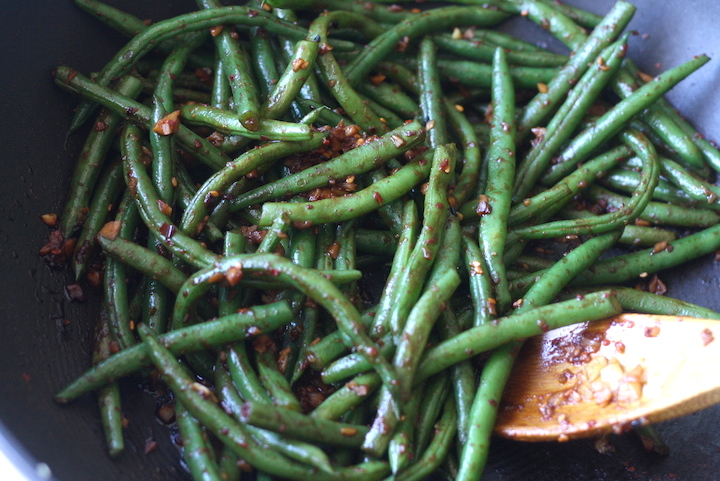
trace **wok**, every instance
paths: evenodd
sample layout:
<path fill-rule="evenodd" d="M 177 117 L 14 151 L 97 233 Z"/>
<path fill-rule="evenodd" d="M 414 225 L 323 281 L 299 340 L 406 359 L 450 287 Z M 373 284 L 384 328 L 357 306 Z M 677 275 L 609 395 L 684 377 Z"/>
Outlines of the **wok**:
<path fill-rule="evenodd" d="M 73 6 L 70 0 L 55 1 L 27 0 L 4 3 L 0 38 L 4 72 L 0 79 L 2 158 L 0 165 L 0 325 L 0 450 L 32 480 L 39 479 L 34 469 L 37 462 L 47 463 L 57 481 L 190 479 L 179 463 L 179 454 L 168 436 L 168 430 L 154 419 L 154 398 L 131 384 L 125 386 L 124 408 L 130 421 L 126 434 L 127 451 L 116 460 L 107 456 L 94 397 L 86 396 L 69 406 L 57 406 L 51 396 L 89 365 L 91 336 L 97 308 L 91 297 L 86 303 L 72 303 L 64 296 L 64 286 L 72 281 L 68 272 L 49 269 L 37 254 L 48 232 L 38 215 L 60 211 L 81 136 L 64 139 L 75 99 L 53 86 L 50 74 L 54 66 L 62 62 L 85 72 L 98 70 L 125 41 Z M 599 454 L 589 440 L 561 444 L 525 444 L 497 440 L 484 480 L 626 480 L 689 479 L 698 481 L 716 479 L 720 470 L 720 407 L 657 426 L 671 448 L 669 458 L 646 453 L 632 434 L 613 438 L 615 454 Z M 664 1 L 634 0 L 639 10 L 631 27 L 650 37 L 638 36 L 631 41 L 631 56 L 652 75 L 701 53 L 720 57 L 719 3 L 711 0 Z M 716 86 L 720 68 L 717 58 L 669 93 L 669 99 L 709 137 L 720 139 L 720 94 Z M 720 266 L 709 256 L 662 276 L 670 288 L 669 294 L 716 310 L 720 309 Z M 166 0 L 162 2 L 112 1 L 146 19 L 193 9 L 192 1 Z M 578 0 L 569 2 L 603 14 L 610 8 L 610 0 Z M 520 19 L 509 26 L 529 39 L 539 38 L 540 30 Z M 160 444 L 152 454 L 143 454 L 145 441 L 151 437 Z"/>

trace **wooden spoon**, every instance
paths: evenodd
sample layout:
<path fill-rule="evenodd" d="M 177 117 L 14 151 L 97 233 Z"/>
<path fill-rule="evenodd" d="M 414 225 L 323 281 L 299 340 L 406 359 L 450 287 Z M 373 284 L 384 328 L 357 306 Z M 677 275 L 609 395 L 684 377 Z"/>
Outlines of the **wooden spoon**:
<path fill-rule="evenodd" d="M 528 340 L 519 355 L 509 383 L 504 394 L 495 429 L 496 433 L 502 436 L 525 441 L 559 441 L 611 432 L 622 432 L 633 426 L 663 421 L 701 410 L 720 401 L 720 339 L 715 340 L 714 331 L 720 332 L 720 321 L 685 317 L 632 314 L 623 314 L 606 320 L 568 326 Z"/>

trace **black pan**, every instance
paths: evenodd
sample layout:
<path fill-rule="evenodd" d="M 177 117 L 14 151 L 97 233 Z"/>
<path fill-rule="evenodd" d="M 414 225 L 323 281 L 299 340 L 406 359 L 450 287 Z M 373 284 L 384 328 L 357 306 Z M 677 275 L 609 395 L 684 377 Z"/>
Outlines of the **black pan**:
<path fill-rule="evenodd" d="M 64 62 L 86 72 L 97 70 L 125 41 L 74 7 L 71 0 L 51 1 L 27 0 L 5 3 L 0 18 L 0 50 L 4 72 L 0 77 L 2 156 L 0 180 L 0 317 L 2 324 L 0 347 L 0 451 L 15 464 L 28 469 L 23 476 L 34 481 L 36 462 L 46 463 L 57 480 L 157 481 L 190 479 L 178 463 L 178 452 L 169 439 L 167 429 L 154 421 L 154 398 L 131 385 L 126 386 L 125 407 L 129 420 L 126 452 L 116 460 L 107 456 L 94 399 L 89 395 L 65 408 L 52 403 L 52 395 L 89 365 L 89 341 L 96 311 L 92 300 L 82 304 L 68 302 L 63 287 L 72 280 L 67 272 L 50 270 L 36 254 L 48 232 L 38 215 L 59 211 L 81 138 L 71 137 L 66 146 L 64 137 L 75 100 L 53 86 L 50 75 L 54 65 Z M 720 478 L 720 407 L 658 426 L 672 450 L 668 458 L 645 453 L 633 435 L 612 438 L 615 454 L 599 454 L 588 440 L 561 444 L 523 444 L 500 440 L 495 443 L 485 480 L 711 480 Z M 720 3 L 712 0 L 660 1 L 636 0 L 639 12 L 631 27 L 650 35 L 633 38 L 630 53 L 648 73 L 655 74 L 699 53 L 720 56 Z M 671 92 L 670 100 L 710 138 L 720 138 L 720 97 L 716 83 L 720 76 L 720 65 L 716 59 Z M 718 264 L 709 256 L 662 276 L 670 287 L 669 295 L 720 310 Z M 147 19 L 193 9 L 192 1 L 141 2 L 131 0 L 112 2 Z M 613 2 L 606 0 L 578 0 L 570 2 L 603 14 Z M 540 30 L 523 21 L 511 26 L 530 38 L 539 38 Z M 149 455 L 143 453 L 146 440 L 153 437 L 160 446 Z"/>

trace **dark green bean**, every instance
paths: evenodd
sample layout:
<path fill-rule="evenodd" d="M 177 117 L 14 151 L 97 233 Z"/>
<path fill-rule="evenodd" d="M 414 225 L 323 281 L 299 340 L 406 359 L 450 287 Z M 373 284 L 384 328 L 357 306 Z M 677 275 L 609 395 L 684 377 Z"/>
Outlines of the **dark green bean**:
<path fill-rule="evenodd" d="M 348 82 L 352 85 L 358 84 L 375 66 L 378 62 L 388 55 L 401 39 L 407 37 L 411 39 L 433 31 L 451 27 L 468 26 L 493 26 L 508 17 L 505 13 L 479 7 L 442 7 L 424 12 L 399 23 L 371 41 L 358 57 L 353 60 L 346 68 L 345 72 Z"/>
<path fill-rule="evenodd" d="M 293 438 L 335 446 L 343 446 L 356 447 L 361 444 L 368 428 L 361 425 L 351 425 L 314 417 L 307 416 L 290 410 L 251 402 L 246 402 L 242 407 L 241 413 L 242 421 L 251 425 L 281 433 Z"/>
<path fill-rule="evenodd" d="M 497 48 L 493 62 L 492 83 L 492 101 L 493 107 L 490 148 L 487 154 L 487 186 L 484 193 L 484 201 L 487 207 L 481 215 L 478 234 L 478 239 L 489 275 L 494 285 L 495 298 L 499 312 L 504 312 L 511 302 L 508 289 L 504 262 L 502 254 L 505 248 L 507 233 L 507 220 L 511 205 L 511 199 L 515 174 L 515 136 L 516 132 L 515 117 L 515 97 L 513 84 L 503 49 Z"/>
<path fill-rule="evenodd" d="M 606 290 L 585 297 L 539 307 L 498 319 L 497 323 L 485 324 L 471 328 L 427 351 L 421 359 L 416 376 L 416 383 L 458 362 L 468 359 L 478 354 L 502 345 L 514 339 L 521 339 L 540 334 L 545 330 L 587 320 L 599 319 L 619 313 L 621 309 L 619 302 Z"/>
<path fill-rule="evenodd" d="M 554 111 L 555 107 L 584 73 L 599 53 L 619 36 L 623 29 L 627 26 L 635 11 L 635 7 L 626 1 L 618 1 L 604 18 L 582 44 L 573 47 L 573 53 L 568 62 L 548 84 L 546 92 L 540 92 L 525 106 L 518 122 L 518 140 L 522 140 L 531 133 L 531 129 L 544 123 L 544 119 Z"/>
<path fill-rule="evenodd" d="M 431 164 L 426 156 L 422 155 L 417 157 L 397 171 L 383 179 L 354 194 L 315 201 L 298 203 L 278 202 L 268 202 L 263 205 L 259 225 L 264 226 L 270 225 L 275 218 L 284 213 L 288 215 L 293 222 L 308 226 L 330 222 L 340 222 L 364 215 L 392 202 L 401 197 L 429 176 Z"/>
<path fill-rule="evenodd" d="M 141 326 L 141 334 L 149 345 L 153 361 L 164 376 L 165 381 L 189 411 L 217 437 L 240 457 L 258 469 L 290 479 L 305 480 L 312 478 L 317 480 L 342 479 L 353 480 L 358 479 L 375 480 L 387 474 L 387 464 L 378 462 L 370 462 L 337 471 L 332 475 L 289 462 L 286 458 L 260 446 L 242 429 L 241 425 L 237 423 L 218 406 L 206 399 L 207 391 L 202 389 L 199 384 L 187 375 L 171 353 L 156 340 L 152 332 Z"/>
<path fill-rule="evenodd" d="M 270 305 L 247 308 L 237 313 L 203 323 L 172 331 L 159 337 L 160 341 L 175 354 L 198 351 L 204 349 L 209 345 L 222 344 L 268 332 L 287 323 L 293 316 L 287 303 L 275 303 Z M 122 350 L 96 365 L 56 395 L 56 401 L 66 403 L 87 392 L 99 388 L 112 381 L 147 366 L 150 362 L 145 345 L 139 344 L 130 348 Z"/>
<path fill-rule="evenodd" d="M 215 459 L 214 453 L 207 437 L 202 427 L 198 422 L 183 406 L 182 402 L 175 400 L 175 406 L 176 420 L 182 444 L 183 458 L 195 480 L 210 481 L 222 481 L 219 468 Z"/>
<path fill-rule="evenodd" d="M 706 63 L 710 59 L 706 56 L 700 55 L 681 65 L 665 72 L 636 91 L 630 96 L 622 100 L 610 110 L 595 121 L 593 125 L 582 132 L 576 137 L 557 159 L 551 172 L 542 179 L 544 183 L 555 182 L 568 173 L 578 162 L 582 162 L 595 148 L 621 130 L 625 122 L 638 113 L 644 110 L 676 84 Z"/>
<path fill-rule="evenodd" d="M 370 140 L 347 152 L 326 162 L 321 163 L 297 173 L 264 185 L 233 199 L 231 203 L 231 209 L 236 210 L 272 199 L 282 198 L 287 195 L 300 193 L 324 186 L 336 179 L 343 179 L 351 175 L 355 175 L 367 172 L 378 167 L 388 160 L 393 158 L 414 147 L 424 140 L 425 130 L 418 121 L 413 121 L 378 138 Z"/>
<path fill-rule="evenodd" d="M 107 109 L 103 109 L 98 115 L 82 149 L 78 157 L 60 222 L 60 230 L 65 238 L 71 237 L 77 229 L 84 224 L 86 215 L 84 210 L 88 205 L 97 178 L 100 173 L 104 158 L 113 141 L 117 129 L 122 121 L 122 117 Z M 119 81 L 116 87 L 117 92 L 130 98 L 135 98 L 140 92 L 142 84 L 136 77 L 126 76 Z"/>

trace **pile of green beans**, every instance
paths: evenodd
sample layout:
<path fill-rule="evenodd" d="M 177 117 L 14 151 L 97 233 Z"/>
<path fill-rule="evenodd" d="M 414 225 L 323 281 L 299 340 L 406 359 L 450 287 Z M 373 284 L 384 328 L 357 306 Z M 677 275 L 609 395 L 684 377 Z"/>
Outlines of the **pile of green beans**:
<path fill-rule="evenodd" d="M 130 14 L 94 0 L 74 0 L 79 7 L 132 38 L 100 72 L 90 73 L 59 65 L 53 73 L 56 86 L 81 97 L 70 131 L 89 130 L 57 230 L 78 281 L 94 280 L 103 295 L 91 368 L 55 396 L 63 404 L 96 390 L 111 456 L 121 455 L 123 446 L 121 377 L 157 373 L 171 392 L 186 465 L 197 481 L 254 479 L 419 480 L 438 470 L 459 481 L 480 480 L 501 396 L 522 340 L 556 327 L 613 316 L 623 310 L 720 318 L 720 314 L 648 291 L 648 276 L 720 249 L 720 189 L 714 184 L 720 153 L 669 106 L 662 95 L 709 60 L 701 55 L 650 80 L 627 57 L 627 26 L 636 8 L 621 0 L 603 17 L 545 0 L 466 0 L 440 6 L 352 0 L 253 0 L 244 5 L 224 6 L 216 0 L 197 0 L 198 11 L 148 24 Z M 494 29 L 516 15 L 540 25 L 565 45 L 565 52 L 550 52 Z"/>

